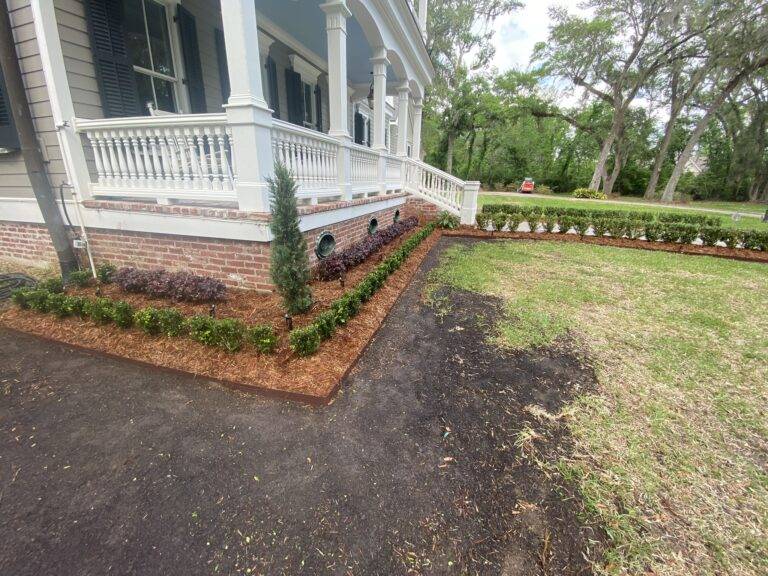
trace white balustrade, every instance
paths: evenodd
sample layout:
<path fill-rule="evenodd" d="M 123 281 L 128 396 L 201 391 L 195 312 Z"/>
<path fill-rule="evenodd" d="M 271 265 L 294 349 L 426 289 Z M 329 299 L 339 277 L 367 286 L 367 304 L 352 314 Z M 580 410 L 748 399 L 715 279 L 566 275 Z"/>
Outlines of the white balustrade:
<path fill-rule="evenodd" d="M 229 201 L 236 199 L 234 188 L 235 172 L 232 162 L 232 140 L 223 114 L 200 114 L 196 115 L 171 115 L 159 117 L 139 117 L 93 120 L 76 119 L 75 126 L 77 131 L 84 134 L 89 142 L 96 171 L 97 182 L 93 186 L 93 195 L 155 198 L 159 200 L 178 199 Z"/>
<path fill-rule="evenodd" d="M 352 184 L 354 192 L 365 192 L 364 188 L 367 184 L 376 188 L 379 178 L 378 171 L 379 153 L 367 147 L 356 144 L 350 144 L 350 180 Z"/>
<path fill-rule="evenodd" d="M 318 197 L 340 195 L 338 176 L 338 157 L 340 145 L 338 140 L 321 133 L 278 120 L 273 120 L 272 145 L 274 159 L 283 163 L 292 173 L 299 187 L 299 197 L 309 198 L 315 203 Z"/>
<path fill-rule="evenodd" d="M 403 159 L 397 156 L 387 155 L 386 160 L 386 168 L 385 179 L 388 186 L 396 185 L 399 187 L 402 181 L 403 173 L 402 175 L 403 167 Z"/>
<path fill-rule="evenodd" d="M 406 190 L 454 214 L 459 215 L 464 202 L 465 182 L 449 174 L 422 162 L 408 158 L 406 162 Z"/>

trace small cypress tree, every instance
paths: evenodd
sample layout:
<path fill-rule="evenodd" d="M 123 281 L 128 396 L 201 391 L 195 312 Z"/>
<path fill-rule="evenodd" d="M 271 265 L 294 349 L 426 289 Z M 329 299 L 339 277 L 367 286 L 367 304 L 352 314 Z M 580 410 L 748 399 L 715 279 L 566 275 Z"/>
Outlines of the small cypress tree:
<path fill-rule="evenodd" d="M 306 240 L 300 231 L 296 197 L 297 186 L 289 170 L 281 162 L 275 165 L 275 178 L 269 180 L 272 216 L 270 227 L 273 237 L 271 248 L 271 277 L 284 301 L 286 309 L 290 314 L 306 312 L 312 306 L 312 295 L 309 287 L 310 271 Z"/>

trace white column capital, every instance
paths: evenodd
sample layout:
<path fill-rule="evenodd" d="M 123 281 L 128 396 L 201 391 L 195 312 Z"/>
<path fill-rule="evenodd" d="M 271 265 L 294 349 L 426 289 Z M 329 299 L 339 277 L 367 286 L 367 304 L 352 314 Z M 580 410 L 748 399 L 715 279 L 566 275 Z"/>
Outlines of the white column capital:
<path fill-rule="evenodd" d="M 326 24 L 328 30 L 335 29 L 340 29 L 346 32 L 346 19 L 353 15 L 352 14 L 347 5 L 346 0 L 330 0 L 332 1 L 320 5 L 319 7 L 326 15 Z"/>
<path fill-rule="evenodd" d="M 382 67 L 384 68 L 384 72 L 379 73 L 386 73 L 386 67 L 390 65 L 390 62 L 387 56 L 388 52 L 385 47 L 378 47 L 373 50 L 373 55 L 370 59 L 370 61 L 374 67 L 374 74 L 377 74 L 376 69 Z"/>
<path fill-rule="evenodd" d="M 413 99 L 413 106 L 415 110 L 422 110 L 423 108 L 423 99 L 419 97 Z"/>

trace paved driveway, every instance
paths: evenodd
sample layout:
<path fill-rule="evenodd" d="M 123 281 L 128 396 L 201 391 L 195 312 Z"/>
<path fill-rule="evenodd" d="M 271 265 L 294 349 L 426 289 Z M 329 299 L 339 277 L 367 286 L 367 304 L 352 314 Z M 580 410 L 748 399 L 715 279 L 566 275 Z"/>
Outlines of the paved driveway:
<path fill-rule="evenodd" d="M 477 319 L 494 312 L 494 304 L 464 294 L 452 297 L 454 306 L 442 321 L 418 299 L 424 277 L 422 272 L 399 302 L 333 405 L 317 410 L 225 389 L 216 384 L 114 360 L 0 330 L 0 575 L 208 574 L 342 574 L 481 573 L 495 574 L 582 573 L 585 530 L 577 524 L 575 511 L 534 468 L 519 460 L 513 436 L 526 421 L 521 407 L 533 401 L 555 411 L 577 381 L 590 382 L 591 376 L 570 354 L 506 355 L 487 348 Z M 435 265 L 435 250 L 424 267 Z"/>

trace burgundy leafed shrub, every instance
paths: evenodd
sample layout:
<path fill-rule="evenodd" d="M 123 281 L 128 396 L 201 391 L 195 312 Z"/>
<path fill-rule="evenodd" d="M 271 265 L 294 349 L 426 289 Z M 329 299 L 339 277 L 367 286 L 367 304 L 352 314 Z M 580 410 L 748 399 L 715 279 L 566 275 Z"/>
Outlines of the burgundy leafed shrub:
<path fill-rule="evenodd" d="M 397 222 L 382 230 L 356 243 L 344 250 L 334 254 L 321 261 L 317 268 L 317 277 L 324 281 L 334 280 L 339 278 L 349 269 L 362 263 L 372 254 L 391 242 L 406 232 L 418 226 L 418 220 L 415 216 Z"/>
<path fill-rule="evenodd" d="M 178 301 L 200 302 L 220 300 L 225 296 L 226 288 L 222 282 L 213 278 L 195 275 L 188 272 L 169 272 L 163 269 L 151 270 L 141 270 L 130 267 L 124 267 L 117 271 L 113 277 L 115 283 L 125 292 L 145 293 L 154 297 L 167 298 Z"/>

